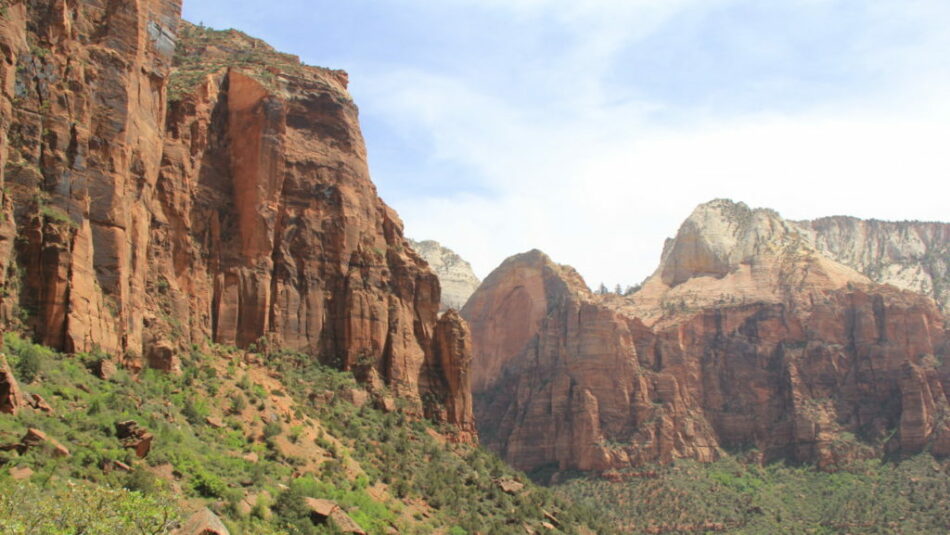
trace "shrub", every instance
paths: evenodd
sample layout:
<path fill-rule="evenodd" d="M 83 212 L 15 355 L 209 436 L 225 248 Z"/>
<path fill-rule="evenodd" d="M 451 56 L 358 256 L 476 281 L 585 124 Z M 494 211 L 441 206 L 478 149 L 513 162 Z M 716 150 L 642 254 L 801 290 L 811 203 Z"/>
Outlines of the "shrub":
<path fill-rule="evenodd" d="M 167 496 L 150 496 L 122 489 L 113 489 L 86 482 L 63 482 L 59 480 L 53 480 L 43 487 L 29 482 L 13 483 L 9 481 L 0 481 L 0 531 L 6 535 L 55 535 L 65 533 L 91 535 L 111 535 L 119 533 L 133 535 L 159 535 L 168 534 L 178 517 L 178 512 Z"/>
<path fill-rule="evenodd" d="M 193 399 L 189 396 L 185 401 L 182 413 L 188 421 L 190 423 L 194 425 L 201 424 L 210 413 L 209 409 L 206 402 L 200 399 Z"/>
<path fill-rule="evenodd" d="M 226 484 L 217 476 L 202 470 L 198 470 L 192 475 L 191 484 L 195 492 L 202 496 L 212 498 L 225 498 L 227 489 Z"/>
<path fill-rule="evenodd" d="M 52 351 L 42 346 L 25 341 L 15 334 L 9 333 L 3 337 L 11 355 L 11 364 L 17 377 L 24 383 L 30 383 L 37 379 L 44 371 L 48 361 L 52 355 Z"/>
<path fill-rule="evenodd" d="M 147 495 L 154 495 L 161 491 L 162 487 L 162 482 L 153 474 L 147 470 L 141 467 L 137 467 L 127 475 L 124 486 L 127 490 L 140 492 Z"/>

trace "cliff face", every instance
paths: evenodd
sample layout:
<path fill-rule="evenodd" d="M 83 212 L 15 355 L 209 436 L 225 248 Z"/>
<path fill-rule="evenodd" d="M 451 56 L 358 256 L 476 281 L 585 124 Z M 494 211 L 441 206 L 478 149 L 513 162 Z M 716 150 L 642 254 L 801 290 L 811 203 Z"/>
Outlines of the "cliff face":
<path fill-rule="evenodd" d="M 481 282 L 475 275 L 470 264 L 453 251 L 432 240 L 427 240 L 419 242 L 409 240 L 410 245 L 429 265 L 439 278 L 442 290 L 441 305 L 442 310 L 452 309 L 460 310 Z"/>
<path fill-rule="evenodd" d="M 471 322 L 476 351 L 473 374 L 476 415 L 483 441 L 521 469 L 531 470 L 552 465 L 560 469 L 600 470 L 684 458 L 712 461 L 726 450 L 755 448 L 763 459 L 785 458 L 831 468 L 847 460 L 896 452 L 911 453 L 928 448 L 936 454 L 950 454 L 950 427 L 946 425 L 948 373 L 944 318 L 930 298 L 877 283 L 822 254 L 797 225 L 782 220 L 776 213 L 718 201 L 698 208 L 668 245 L 657 273 L 631 298 L 593 296 L 584 286 L 558 278 L 567 271 L 539 254 L 516 256 L 498 268 L 472 297 L 462 314 Z M 518 294 L 526 305 L 505 308 Z M 507 346 L 498 342 L 513 333 Z"/>
<path fill-rule="evenodd" d="M 865 220 L 849 217 L 829 217 L 811 221 L 799 222 L 819 250 L 828 256 L 865 274 L 872 280 L 932 296 L 944 312 L 950 310 L 950 224 L 925 222 L 890 222 L 874 220 Z"/>
<path fill-rule="evenodd" d="M 3 224 L 0 228 L 0 261 L 4 278 L 3 321 L 32 329 L 39 342 L 76 353 L 97 348 L 125 355 L 130 366 L 160 360 L 179 347 L 212 342 L 243 347 L 252 345 L 305 352 L 344 369 L 354 369 L 370 384 L 386 384 L 432 416 L 442 415 L 468 431 L 472 425 L 459 376 L 467 375 L 465 328 L 455 316 L 438 323 L 439 281 L 403 239 L 400 218 L 378 198 L 368 173 L 356 108 L 346 90 L 346 73 L 305 66 L 238 32 L 215 32 L 180 22 L 178 0 L 66 3 L 59 0 L 37 0 L 10 4 L 0 24 L 2 103 Z M 423 403 L 423 399 L 443 399 L 443 404 Z"/>

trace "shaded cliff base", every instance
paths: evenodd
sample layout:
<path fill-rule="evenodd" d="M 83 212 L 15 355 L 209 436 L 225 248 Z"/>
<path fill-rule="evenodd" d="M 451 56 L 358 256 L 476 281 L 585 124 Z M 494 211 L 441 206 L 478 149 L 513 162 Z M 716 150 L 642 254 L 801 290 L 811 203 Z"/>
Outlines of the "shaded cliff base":
<path fill-rule="evenodd" d="M 329 525 L 348 517 L 354 533 L 452 534 L 475 533 L 612 533 L 584 508 L 575 507 L 537 486 L 476 445 L 452 442 L 454 427 L 406 417 L 401 400 L 361 389 L 350 375 L 314 363 L 304 355 L 285 353 L 279 359 L 220 347 L 209 353 L 194 351 L 182 359 L 180 375 L 148 370 L 136 377 L 108 365 L 103 353 L 86 353 L 68 357 L 8 334 L 3 379 L 17 385 L 18 401 L 13 414 L 0 414 L 0 532 L 17 520 L 45 520 L 45 515 L 62 507 L 65 520 L 76 525 L 85 516 L 74 500 L 86 495 L 110 500 L 102 515 L 116 521 L 169 512 L 173 521 L 187 519 L 191 513 L 208 506 L 232 534 L 331 533 Z M 333 503 L 338 508 L 326 525 L 316 525 L 309 498 Z M 47 503 L 56 496 L 64 500 L 60 504 Z M 134 491 L 107 491 L 106 486 Z"/>

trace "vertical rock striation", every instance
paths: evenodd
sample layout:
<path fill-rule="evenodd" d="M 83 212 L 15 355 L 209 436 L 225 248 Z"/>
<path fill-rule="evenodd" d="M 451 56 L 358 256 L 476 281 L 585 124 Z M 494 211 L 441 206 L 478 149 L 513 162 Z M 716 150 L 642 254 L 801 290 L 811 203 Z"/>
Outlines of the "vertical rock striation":
<path fill-rule="evenodd" d="M 357 369 L 373 384 L 385 383 L 422 410 L 470 429 L 464 381 L 468 345 L 453 340 L 465 330 L 457 316 L 438 321 L 439 280 L 406 243 L 398 215 L 380 200 L 370 179 L 355 105 L 346 89 L 346 73 L 308 66 L 236 31 L 216 32 L 181 22 L 179 0 L 90 1 L 32 0 L 12 3 L 0 23 L 0 84 L 5 95 L 0 104 L 3 205 L 0 224 L 0 274 L 5 290 L 0 309 L 4 322 L 32 329 L 39 342 L 68 351 L 105 350 L 126 355 L 127 362 L 157 361 L 174 368 L 176 348 L 211 342 L 241 347 L 262 346 L 305 352 L 343 369 Z M 424 404 L 423 399 L 441 399 L 444 405 Z"/>

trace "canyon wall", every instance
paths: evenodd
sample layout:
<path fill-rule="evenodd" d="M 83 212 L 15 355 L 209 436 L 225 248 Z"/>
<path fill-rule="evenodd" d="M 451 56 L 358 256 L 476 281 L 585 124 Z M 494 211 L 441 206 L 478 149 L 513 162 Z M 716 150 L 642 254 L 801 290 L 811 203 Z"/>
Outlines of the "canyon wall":
<path fill-rule="evenodd" d="M 216 32 L 181 21 L 179 0 L 86 1 L 30 0 L 7 3 L 0 21 L 0 119 L 3 125 L 0 147 L 3 193 L 0 256 L 3 291 L 0 313 L 8 327 L 32 331 L 40 343 L 71 352 L 99 350 L 122 355 L 128 366 L 157 365 L 175 350 L 211 342 L 244 348 L 299 351 L 339 368 L 354 370 L 372 386 L 386 385 L 427 414 L 472 430 L 466 378 L 470 346 L 467 329 L 456 315 L 439 320 L 440 281 L 403 238 L 401 220 L 378 196 L 369 176 L 356 107 L 347 91 L 347 73 L 302 65 L 295 57 L 277 53 L 264 43 L 234 31 Z"/>
<path fill-rule="evenodd" d="M 939 455 L 950 454 L 948 355 L 943 315 L 930 297 L 879 283 L 825 255 L 798 224 L 782 220 L 775 212 L 717 200 L 697 208 L 666 248 L 659 268 L 637 293 L 629 297 L 593 295 L 572 269 L 557 265 L 537 250 L 509 259 L 487 278 L 462 312 L 470 322 L 475 344 L 473 379 L 476 418 L 483 443 L 523 470 L 605 470 L 684 458 L 711 461 L 728 451 L 743 451 L 759 460 L 787 459 L 832 469 L 853 459 L 929 451 Z"/>

